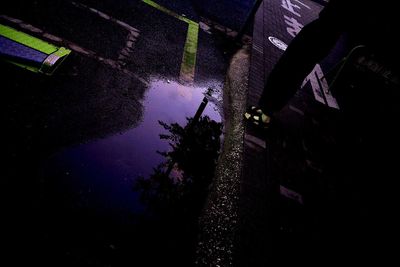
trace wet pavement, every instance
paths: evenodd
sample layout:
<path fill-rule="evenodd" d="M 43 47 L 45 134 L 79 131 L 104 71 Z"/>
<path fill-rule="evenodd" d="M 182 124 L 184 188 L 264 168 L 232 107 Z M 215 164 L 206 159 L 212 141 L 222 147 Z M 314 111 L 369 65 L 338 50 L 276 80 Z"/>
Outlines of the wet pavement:
<path fill-rule="evenodd" d="M 220 1 L 206 0 L 192 0 L 193 5 L 198 12 L 203 16 L 210 19 L 215 21 L 223 25 L 236 31 L 240 31 L 249 15 L 256 1 L 254 0 L 233 0 L 229 1 L 225 0 Z"/>
<path fill-rule="evenodd" d="M 272 263 L 285 264 L 317 263 L 325 266 L 327 261 L 358 260 L 366 254 L 379 257 L 377 244 L 386 251 L 390 251 L 383 239 L 391 234 L 396 193 L 391 179 L 396 172 L 397 132 L 392 126 L 398 117 L 396 103 L 398 88 L 383 87 L 373 76 L 359 84 L 360 88 L 380 87 L 385 93 L 378 97 L 371 91 L 356 91 L 357 79 L 345 79 L 342 90 L 333 96 L 326 88 L 331 77 L 321 78 L 349 49 L 345 39 L 341 40 L 330 55 L 315 68 L 291 103 L 279 114 L 277 127 L 266 136 L 248 126 L 244 127 L 242 115 L 245 106 L 256 103 L 268 73 L 299 28 L 313 19 L 321 8 L 315 1 L 299 0 L 290 8 L 278 0 L 265 0 L 256 16 L 251 53 L 244 48 L 231 59 L 232 29 L 239 31 L 254 1 L 146 1 L 132 0 L 104 1 L 15 1 L 2 8 L 0 22 L 56 44 L 70 48 L 73 52 L 53 76 L 41 76 L 0 61 L 2 79 L 3 151 L 1 189 L 2 233 L 6 265 L 77 266 L 192 266 L 195 262 L 201 266 L 265 266 Z M 364 116 L 372 105 L 379 113 Z M 196 116 L 205 104 L 203 117 Z M 378 127 L 370 127 L 373 120 Z"/>
<path fill-rule="evenodd" d="M 144 208 L 139 205 L 137 195 L 132 190 L 132 186 L 138 177 L 149 177 L 153 172 L 153 168 L 163 163 L 166 159 L 156 151 L 170 151 L 170 145 L 158 136 L 168 133 L 158 121 L 169 124 L 176 123 L 183 126 L 187 124 L 186 118 L 193 117 L 208 88 L 196 88 L 184 86 L 177 83 L 158 80 L 150 81 L 150 87 L 146 92 L 143 103 L 144 109 L 143 116 L 137 126 L 125 131 L 103 138 L 63 149 L 50 157 L 40 169 L 46 180 L 58 179 L 61 184 L 68 183 L 71 191 L 59 192 L 66 195 L 78 193 L 78 199 L 72 199 L 73 206 L 85 203 L 85 208 L 97 210 L 103 209 L 118 213 L 127 213 L 141 212 Z M 217 122 L 221 123 L 221 115 L 216 105 L 209 103 L 202 114 Z"/>
<path fill-rule="evenodd" d="M 183 1 L 172 5 L 165 3 L 170 13 L 142 1 L 79 1 L 35 1 L 31 2 L 15 1 L 2 9 L 1 22 L 51 42 L 71 48 L 73 52 L 53 76 L 47 77 L 35 74 L 1 61 L 3 97 L 2 108 L 6 130 L 1 133 L 6 143 L 4 147 L 3 176 L 1 189 L 7 257 L 4 261 L 19 264 L 26 261 L 31 264 L 69 266 L 124 266 L 131 264 L 142 266 L 157 266 L 161 264 L 189 267 L 194 261 L 198 218 L 204 203 L 221 147 L 223 114 L 222 91 L 229 55 L 224 47 L 224 37 L 209 30 L 200 30 L 196 39 L 188 34 L 188 26 L 196 27 L 199 16 L 189 4 Z M 188 48 L 195 47 L 195 65 L 184 59 Z M 192 70 L 192 81 L 182 78 L 182 68 Z M 207 104 L 200 118 L 194 116 L 204 100 Z"/>

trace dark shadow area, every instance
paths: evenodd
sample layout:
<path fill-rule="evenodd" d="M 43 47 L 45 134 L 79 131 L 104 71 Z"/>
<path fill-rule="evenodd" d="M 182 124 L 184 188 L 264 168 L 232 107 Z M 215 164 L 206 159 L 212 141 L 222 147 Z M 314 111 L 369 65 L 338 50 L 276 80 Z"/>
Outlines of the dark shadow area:
<path fill-rule="evenodd" d="M 82 143 L 123 131 L 135 126 L 142 117 L 142 100 L 146 87 L 132 78 L 89 59 L 80 57 L 75 54 L 68 58 L 52 77 L 47 77 L 30 72 L 4 62 L 0 62 L 0 69 L 3 76 L 2 83 L 3 95 L 1 99 L 1 106 L 3 122 L 3 130 L 1 136 L 4 143 L 3 149 L 4 157 L 2 161 L 1 199 L 3 225 L 2 231 L 8 256 L 16 261 L 27 260 L 20 255 L 29 255 L 33 262 L 48 263 L 50 258 L 61 259 L 71 252 L 57 248 L 61 243 L 67 247 L 70 242 L 78 242 L 85 248 L 85 243 L 79 241 L 81 236 L 73 235 L 68 229 L 75 231 L 92 227 L 86 218 L 91 216 L 91 211 L 72 210 L 64 209 L 62 196 L 53 191 L 50 196 L 44 194 L 56 182 L 52 180 L 45 180 L 40 171 L 40 163 L 52 154 L 65 147 Z M 54 249 L 50 255 L 47 254 L 50 248 Z M 90 235 L 90 231 L 82 233 Z"/>
<path fill-rule="evenodd" d="M 323 6 L 326 6 L 329 1 L 330 0 L 311 0 Z"/>
<path fill-rule="evenodd" d="M 24 22 L 40 29 L 47 33 L 51 34 L 73 43 L 77 44 L 81 47 L 94 51 L 103 57 L 115 59 L 118 58 L 118 52 L 124 48 L 126 36 L 129 32 L 116 24 L 101 18 L 95 14 L 82 9 L 77 8 L 71 4 L 72 1 L 61 0 L 51 1 L 46 0 L 32 1 L 22 1 L 18 0 L 10 2 L 2 11 L 2 15 L 6 15 Z"/>
<path fill-rule="evenodd" d="M 392 235 L 396 230 L 397 220 L 393 212 L 396 208 L 396 181 L 392 179 L 398 175 L 398 158 L 396 154 L 400 147 L 399 132 L 395 125 L 398 120 L 400 110 L 397 104 L 399 84 L 391 72 L 375 58 L 368 54 L 360 57 L 342 71 L 333 92 L 342 110 L 336 112 L 327 110 L 323 106 L 309 103 L 304 118 L 297 125 L 287 118 L 292 114 L 286 109 L 281 115 L 285 124 L 269 138 L 272 172 L 270 177 L 276 186 L 275 206 L 269 210 L 274 220 L 271 248 L 271 261 L 287 264 L 301 263 L 312 264 L 325 262 L 328 257 L 334 262 L 344 261 L 362 263 L 374 261 L 381 262 L 391 262 L 396 257 L 392 245 L 396 238 Z M 279 185 L 291 189 L 302 196 L 302 203 L 283 192 Z"/>
<path fill-rule="evenodd" d="M 254 4 L 255 0 L 234 0 L 230 1 L 202 0 L 192 0 L 193 7 L 199 15 L 207 18 L 213 20 L 218 23 L 234 30 L 239 31 L 243 26 L 250 11 Z"/>
<path fill-rule="evenodd" d="M 41 76 L 2 62 L 1 69 L 6 78 L 2 80 L 2 86 L 5 90 L 2 105 L 3 113 L 8 130 L 4 134 L 9 135 L 8 144 L 15 153 L 20 150 L 33 151 L 39 155 L 49 154 L 62 147 L 74 144 L 83 143 L 89 140 L 107 136 L 136 126 L 142 116 L 142 100 L 146 87 L 134 78 L 92 60 L 73 54 L 60 68 L 57 74 L 50 77 Z"/>
<path fill-rule="evenodd" d="M 193 118 L 188 118 L 188 124 L 184 127 L 175 123 L 168 125 L 163 122 L 159 123 L 170 133 L 160 135 L 161 139 L 167 140 L 171 146 L 172 150 L 168 152 L 159 152 L 165 157 L 166 161 L 155 169 L 153 174 L 147 178 L 143 177 L 138 180 L 134 187 L 140 194 L 140 200 L 148 210 L 140 217 L 141 225 L 138 229 L 144 229 L 143 239 L 150 241 L 148 251 L 144 250 L 144 254 L 150 252 L 149 256 L 153 255 L 151 264 L 157 265 L 168 262 L 168 265 L 179 266 L 193 266 L 198 229 L 198 218 L 204 205 L 210 183 L 213 177 L 220 150 L 222 129 L 222 124 L 211 120 L 206 115 L 197 121 Z"/>
<path fill-rule="evenodd" d="M 80 195 L 88 193 L 72 191 L 68 182 L 62 184 L 57 180 L 62 176 L 68 177 L 69 173 L 57 173 L 61 176 L 48 177 L 37 171 L 40 160 L 61 147 L 103 136 L 134 126 L 140 118 L 140 103 L 134 102 L 132 96 L 126 104 L 123 99 L 132 93 L 129 89 L 114 87 L 112 93 L 107 91 L 108 85 L 115 84 L 113 79 L 107 83 L 100 81 L 84 82 L 85 77 L 63 76 L 67 72 L 72 71 L 75 67 L 68 66 L 57 75 L 48 80 L 32 74 L 24 74 L 25 80 L 17 79 L 15 75 L 22 70 L 10 68 L 6 65 L 3 71 L 9 73 L 7 97 L 2 105 L 7 124 L 6 137 L 6 163 L 3 170 L 7 177 L 2 182 L 2 209 L 4 240 L 8 256 L 1 261 L 8 263 L 12 260 L 16 265 L 27 262 L 53 267 L 55 261 L 60 266 L 124 266 L 131 264 L 142 266 L 158 266 L 165 264 L 176 266 L 189 266 L 193 265 L 198 216 L 203 206 L 214 171 L 220 148 L 222 125 L 205 116 L 198 119 L 188 118 L 186 126 L 159 122 L 168 133 L 159 136 L 167 141 L 173 150 L 159 153 L 165 157 L 165 163 L 156 168 L 150 177 L 140 179 L 134 186 L 140 197 L 144 214 L 120 214 L 118 210 L 93 210 Z M 62 84 L 79 80 L 79 90 L 70 85 L 65 89 Z M 112 101 L 113 109 L 108 109 L 108 101 Z M 70 202 L 75 198 L 81 199 L 76 203 Z M 130 105 L 135 105 L 134 110 L 129 109 Z M 72 64 L 77 58 L 72 58 Z"/>

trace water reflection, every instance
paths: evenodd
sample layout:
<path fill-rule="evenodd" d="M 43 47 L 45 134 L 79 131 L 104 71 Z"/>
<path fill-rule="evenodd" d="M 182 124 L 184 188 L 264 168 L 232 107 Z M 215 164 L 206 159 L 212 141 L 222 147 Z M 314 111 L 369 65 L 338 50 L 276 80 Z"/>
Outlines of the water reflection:
<path fill-rule="evenodd" d="M 221 145 L 220 137 L 222 133 L 222 123 L 212 120 L 207 116 L 203 116 L 196 119 L 196 117 L 187 118 L 187 123 L 183 126 L 176 123 L 168 124 L 164 122 L 158 122 L 170 133 L 160 135 L 161 139 L 169 142 L 173 150 L 158 152 L 166 159 L 163 163 L 157 166 L 149 177 L 142 177 L 136 180 L 134 188 L 140 195 L 140 200 L 147 208 L 148 212 L 141 215 L 140 219 L 142 223 L 141 228 L 158 234 L 153 243 L 167 242 L 169 246 L 160 248 L 161 254 L 174 255 L 174 259 L 168 263 L 180 266 L 191 266 L 194 261 L 196 238 L 198 233 L 197 224 L 200 213 L 205 201 L 210 183 L 214 175 L 215 168 Z M 159 255 L 160 251 L 154 251 L 154 255 Z M 152 225 L 151 229 L 147 225 Z"/>
<path fill-rule="evenodd" d="M 154 80 L 144 97 L 142 119 L 135 128 L 109 137 L 65 149 L 48 160 L 42 168 L 44 184 L 42 206 L 50 224 L 43 225 L 43 231 L 49 237 L 48 242 L 59 252 L 68 254 L 63 255 L 67 262 L 74 260 L 78 261 L 95 259 L 112 263 L 116 266 L 124 266 L 124 263 L 139 262 L 144 266 L 153 266 L 161 261 L 172 263 L 176 266 L 188 266 L 194 244 L 196 229 L 196 217 L 202 206 L 207 187 L 212 176 L 220 145 L 221 123 L 220 111 L 215 104 L 220 98 L 218 90 L 213 91 L 202 115 L 194 121 L 194 116 L 208 88 L 187 87 L 171 81 Z"/>
<path fill-rule="evenodd" d="M 125 212 L 136 212 L 142 208 L 138 205 L 137 197 L 130 189 L 132 184 L 137 177 L 148 177 L 152 174 L 153 168 L 162 163 L 164 159 L 157 151 L 166 151 L 170 149 L 168 143 L 159 138 L 159 134 L 165 131 L 158 121 L 162 121 L 168 124 L 174 123 L 182 125 L 186 124 L 186 118 L 194 115 L 204 96 L 205 88 L 186 87 L 174 82 L 157 80 L 152 83 L 143 103 L 144 111 L 143 119 L 138 126 L 125 132 L 102 139 L 66 149 L 57 154 L 46 163 L 45 170 L 46 176 L 59 177 L 63 180 L 64 187 L 59 189 L 63 191 L 68 190 L 66 197 L 73 196 L 68 202 L 73 206 L 82 206 L 84 202 L 86 206 L 98 209 L 102 211 L 125 210 Z M 217 109 L 213 104 L 209 103 L 203 113 L 219 123 L 221 118 Z"/>
<path fill-rule="evenodd" d="M 187 118 L 187 124 L 183 127 L 177 123 L 167 124 L 163 122 L 158 122 L 170 133 L 160 135 L 161 139 L 168 140 L 172 150 L 158 153 L 165 157 L 165 162 L 157 166 L 154 170 L 153 174 L 148 178 L 142 177 L 135 182 L 135 189 L 140 192 L 141 201 L 145 203 L 150 209 L 158 215 L 166 213 L 169 215 L 172 213 L 177 216 L 181 217 L 183 213 L 187 215 L 196 215 L 203 203 L 207 188 L 210 183 L 213 176 L 220 148 L 220 137 L 222 133 L 222 124 L 210 119 L 208 116 L 204 116 L 195 121 L 194 118 Z"/>

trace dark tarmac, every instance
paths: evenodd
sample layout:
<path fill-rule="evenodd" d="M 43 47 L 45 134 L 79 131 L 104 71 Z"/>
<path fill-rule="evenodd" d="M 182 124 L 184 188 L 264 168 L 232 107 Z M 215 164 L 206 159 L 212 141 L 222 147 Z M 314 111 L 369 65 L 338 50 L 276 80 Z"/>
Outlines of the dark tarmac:
<path fill-rule="evenodd" d="M 299 13 L 298 22 L 304 25 L 315 18 L 325 1 L 297 0 L 295 10 L 284 9 L 281 0 L 265 0 L 256 15 L 255 24 L 245 32 L 251 35 L 237 54 L 231 37 L 241 29 L 255 1 L 199 1 L 135 0 L 25 1 L 15 0 L 2 7 L 0 22 L 57 45 L 70 48 L 72 53 L 53 76 L 42 76 L 0 61 L 2 88 L 1 106 L 4 125 L 1 135 L 4 144 L 0 193 L 3 250 L 1 262 L 6 266 L 34 265 L 47 266 L 266 266 L 366 262 L 379 259 L 380 264 L 394 256 L 396 223 L 395 216 L 398 139 L 398 84 L 383 84 L 374 76 L 349 75 L 340 81 L 335 92 L 326 91 L 332 76 L 321 77 L 350 50 L 344 37 L 330 55 L 316 67 L 294 99 L 279 113 L 277 126 L 266 135 L 245 124 L 242 115 L 246 106 L 256 104 L 268 73 L 282 53 L 282 44 L 288 44 L 297 30 L 288 19 Z M 195 116 L 202 102 L 207 103 L 201 118 Z M 373 90 L 363 90 L 378 87 L 384 92 L 379 95 Z"/>
<path fill-rule="evenodd" d="M 198 218 L 207 193 L 207 188 L 213 175 L 222 137 L 222 89 L 229 57 L 223 35 L 210 29 L 206 32 L 200 29 L 196 43 L 196 65 L 192 68 L 193 79 L 188 81 L 182 78 L 182 68 L 190 68 L 189 61 L 182 60 L 186 48 L 188 23 L 184 19 L 193 19 L 196 26 L 200 16 L 187 3 L 165 6 L 180 15 L 179 19 L 142 1 L 80 1 L 15 1 L 2 8 L 1 22 L 53 43 L 70 48 L 73 52 L 53 76 L 47 77 L 32 73 L 1 61 L 3 97 L 2 111 L 6 127 L 1 136 L 5 142 L 2 187 L 2 210 L 4 237 L 7 257 L 2 260 L 15 266 L 26 262 L 43 266 L 125 266 L 132 263 L 141 266 L 157 266 L 162 263 L 177 266 L 190 266 L 194 261 Z M 200 120 L 192 122 L 196 112 L 211 87 L 207 105 Z"/>

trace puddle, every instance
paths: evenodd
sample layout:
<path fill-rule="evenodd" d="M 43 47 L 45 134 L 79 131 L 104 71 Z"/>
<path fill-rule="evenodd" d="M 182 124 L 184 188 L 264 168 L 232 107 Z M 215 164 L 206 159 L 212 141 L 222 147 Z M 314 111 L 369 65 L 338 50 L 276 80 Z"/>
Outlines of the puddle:
<path fill-rule="evenodd" d="M 81 208 L 90 209 L 102 214 L 117 216 L 127 213 L 137 213 L 142 211 L 143 207 L 138 201 L 138 193 L 133 191 L 132 187 L 138 177 L 148 177 L 153 173 L 153 169 L 166 159 L 156 151 L 167 151 L 171 149 L 167 141 L 159 138 L 159 134 L 165 134 L 166 130 L 160 125 L 158 120 L 168 124 L 177 123 L 183 127 L 187 124 L 186 117 L 193 117 L 202 101 L 207 88 L 189 87 L 181 85 L 173 81 L 153 80 L 146 94 L 143 104 L 144 108 L 143 119 L 136 127 L 125 132 L 102 139 L 83 144 L 63 150 L 46 162 L 44 169 L 45 176 L 57 179 L 54 188 L 63 198 L 63 203 L 70 208 Z M 219 90 L 213 96 L 214 100 L 209 101 L 202 115 L 206 115 L 216 122 L 221 122 L 220 110 L 215 104 L 215 98 L 220 99 L 221 97 Z"/>
<path fill-rule="evenodd" d="M 69 266 L 74 266 L 76 262 L 107 262 L 115 266 L 125 266 L 129 262 L 140 266 L 157 266 L 164 264 L 171 266 L 189 266 L 193 263 L 197 236 L 197 220 L 205 201 L 209 184 L 212 178 L 221 143 L 222 128 L 219 104 L 221 87 L 213 93 L 200 118 L 195 123 L 191 123 L 207 91 L 207 87 L 187 87 L 172 81 L 153 80 L 143 100 L 143 120 L 134 128 L 118 134 L 65 149 L 59 152 L 46 161 L 42 168 L 43 189 L 41 207 L 43 216 L 42 235 L 46 246 L 57 259 L 61 258 Z M 174 144 L 175 148 L 171 149 L 170 143 Z"/>

